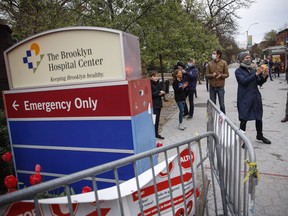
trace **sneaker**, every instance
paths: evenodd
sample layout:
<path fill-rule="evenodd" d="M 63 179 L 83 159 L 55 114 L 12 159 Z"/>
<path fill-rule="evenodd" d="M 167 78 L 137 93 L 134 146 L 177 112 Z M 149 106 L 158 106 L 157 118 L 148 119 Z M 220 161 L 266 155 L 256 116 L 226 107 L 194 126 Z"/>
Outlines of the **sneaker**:
<path fill-rule="evenodd" d="M 189 115 L 187 118 L 188 119 L 192 119 L 192 116 Z"/>
<path fill-rule="evenodd" d="M 187 128 L 185 127 L 184 127 L 182 123 L 180 125 L 179 123 L 178 129 L 181 130 L 185 130 Z"/>
<path fill-rule="evenodd" d="M 160 135 L 157 135 L 156 138 L 161 139 L 166 139 Z"/>
<path fill-rule="evenodd" d="M 271 144 L 271 141 L 263 136 L 259 137 L 260 136 L 256 136 L 256 139 L 261 141 L 265 144 Z"/>

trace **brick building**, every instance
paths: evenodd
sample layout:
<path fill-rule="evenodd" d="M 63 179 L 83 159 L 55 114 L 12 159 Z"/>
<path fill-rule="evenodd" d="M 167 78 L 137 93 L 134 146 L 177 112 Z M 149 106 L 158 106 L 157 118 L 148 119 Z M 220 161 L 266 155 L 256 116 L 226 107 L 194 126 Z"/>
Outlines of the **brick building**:
<path fill-rule="evenodd" d="M 279 46 L 287 46 L 288 42 L 288 28 L 285 29 L 277 33 L 276 38 L 276 45 Z"/>

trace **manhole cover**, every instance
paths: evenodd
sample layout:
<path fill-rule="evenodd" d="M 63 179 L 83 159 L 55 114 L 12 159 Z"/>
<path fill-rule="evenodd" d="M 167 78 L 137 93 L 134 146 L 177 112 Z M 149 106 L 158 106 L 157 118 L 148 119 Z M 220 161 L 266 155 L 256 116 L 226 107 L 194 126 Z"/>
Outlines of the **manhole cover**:
<path fill-rule="evenodd" d="M 206 108 L 207 107 L 207 103 L 197 103 L 193 105 L 196 107 L 205 107 Z"/>

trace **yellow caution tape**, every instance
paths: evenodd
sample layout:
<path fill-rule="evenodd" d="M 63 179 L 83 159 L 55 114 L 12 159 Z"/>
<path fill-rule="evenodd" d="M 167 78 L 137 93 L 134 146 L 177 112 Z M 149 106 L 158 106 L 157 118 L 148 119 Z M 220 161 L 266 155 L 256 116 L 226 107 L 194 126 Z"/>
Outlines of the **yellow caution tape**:
<path fill-rule="evenodd" d="M 246 163 L 249 167 L 249 171 L 246 176 L 244 180 L 244 183 L 247 181 L 251 174 L 252 175 L 256 175 L 259 182 L 260 180 L 260 175 L 257 169 L 257 165 L 256 162 L 250 162 L 247 160 L 245 160 Z"/>

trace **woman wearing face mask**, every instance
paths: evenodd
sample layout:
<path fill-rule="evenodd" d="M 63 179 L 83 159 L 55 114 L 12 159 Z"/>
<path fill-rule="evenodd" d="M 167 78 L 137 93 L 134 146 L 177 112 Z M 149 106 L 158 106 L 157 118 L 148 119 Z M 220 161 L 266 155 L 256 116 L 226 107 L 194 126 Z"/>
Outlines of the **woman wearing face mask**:
<path fill-rule="evenodd" d="M 271 141 L 263 136 L 263 125 L 262 121 L 263 113 L 263 109 L 261 93 L 259 92 L 258 85 L 262 86 L 267 80 L 269 72 L 268 68 L 262 65 L 256 70 L 254 65 L 252 63 L 251 59 L 250 54 L 246 52 L 241 52 L 243 53 L 238 54 L 238 59 L 240 63 L 239 68 L 235 71 L 235 75 L 238 83 L 237 102 L 237 106 L 240 124 L 240 129 L 246 132 L 246 127 L 247 121 L 254 120 L 256 121 L 256 128 L 257 134 L 256 139 L 261 141 L 266 144 L 271 144 Z"/>

